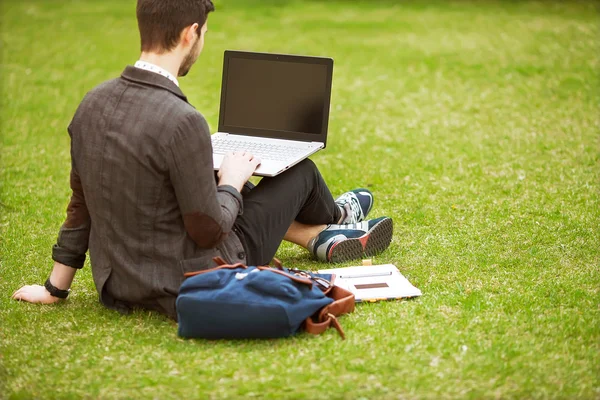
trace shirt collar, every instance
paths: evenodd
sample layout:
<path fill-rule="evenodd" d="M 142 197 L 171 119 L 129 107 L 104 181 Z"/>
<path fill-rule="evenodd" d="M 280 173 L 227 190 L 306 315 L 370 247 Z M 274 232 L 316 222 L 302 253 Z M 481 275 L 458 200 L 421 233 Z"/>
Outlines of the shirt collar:
<path fill-rule="evenodd" d="M 187 98 L 183 93 L 179 87 L 169 80 L 156 73 L 148 71 L 132 66 L 127 66 L 120 77 L 130 82 L 134 82 L 145 85 L 149 85 L 167 90 L 187 102 Z"/>
<path fill-rule="evenodd" d="M 168 71 L 154 64 L 150 63 L 146 61 L 139 60 L 133 65 L 137 68 L 153 72 L 165 77 L 175 84 L 179 88 L 179 83 L 177 79 Z"/>

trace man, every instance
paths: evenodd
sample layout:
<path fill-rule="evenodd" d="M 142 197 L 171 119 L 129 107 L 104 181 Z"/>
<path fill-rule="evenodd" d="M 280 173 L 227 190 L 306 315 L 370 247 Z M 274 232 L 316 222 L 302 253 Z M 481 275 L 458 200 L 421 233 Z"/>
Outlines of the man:
<path fill-rule="evenodd" d="M 101 84 L 86 95 L 69 126 L 72 162 L 70 182 L 73 193 L 53 252 L 54 268 L 45 286 L 25 286 L 13 294 L 13 299 L 49 304 L 66 297 L 77 270 L 82 268 L 89 248 L 94 281 L 102 303 L 108 307 L 126 312 L 135 307 L 155 310 L 176 318 L 175 300 L 185 272 L 214 267 L 213 257 L 219 256 L 229 262 L 261 265 L 269 263 L 283 239 L 304 246 L 322 261 L 343 261 L 377 253 L 388 247 L 392 237 L 392 220 L 385 217 L 362 222 L 374 203 L 371 193 L 364 189 L 349 192 L 334 201 L 316 166 L 309 159 L 276 177 L 264 179 L 252 190 L 247 182 L 261 161 L 248 152 L 227 154 L 216 177 L 213 170 L 210 130 L 203 116 L 191 106 L 179 88 L 177 77 L 185 76 L 201 53 L 207 28 L 207 15 L 215 8 L 210 0 L 137 0 L 137 15 L 142 51 L 139 61 L 125 69 L 121 77 Z"/>

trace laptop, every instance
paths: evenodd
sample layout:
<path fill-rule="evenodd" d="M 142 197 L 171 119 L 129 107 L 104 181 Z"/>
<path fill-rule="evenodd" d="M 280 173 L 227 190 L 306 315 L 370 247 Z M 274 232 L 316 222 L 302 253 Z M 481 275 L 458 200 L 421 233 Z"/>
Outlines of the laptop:
<path fill-rule="evenodd" d="M 234 51 L 227 50 L 224 54 L 223 72 L 218 132 L 211 136 L 213 151 L 213 165 L 215 170 L 219 169 L 226 153 L 233 151 L 248 151 L 261 159 L 261 163 L 253 175 L 262 176 L 275 176 L 288 169 L 326 146 L 333 70 L 333 60 L 329 58 Z"/>
<path fill-rule="evenodd" d="M 349 267 L 333 269 L 318 270 L 319 274 L 331 274 L 335 275 L 334 284 L 351 292 L 355 295 L 355 302 L 372 302 L 421 296 L 422 292 L 411 284 L 400 272 L 393 264 L 384 264 L 382 265 Z"/>

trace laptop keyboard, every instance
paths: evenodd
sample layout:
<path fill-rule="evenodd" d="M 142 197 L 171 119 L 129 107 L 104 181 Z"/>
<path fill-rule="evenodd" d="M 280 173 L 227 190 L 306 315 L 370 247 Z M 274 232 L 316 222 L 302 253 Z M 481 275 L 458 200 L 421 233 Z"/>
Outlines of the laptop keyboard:
<path fill-rule="evenodd" d="M 302 154 L 305 149 L 300 149 L 295 147 L 257 142 L 240 141 L 224 138 L 213 138 L 212 140 L 213 152 L 217 154 L 224 154 L 230 152 L 246 151 L 262 159 L 267 159 L 279 161 L 286 161 Z"/>

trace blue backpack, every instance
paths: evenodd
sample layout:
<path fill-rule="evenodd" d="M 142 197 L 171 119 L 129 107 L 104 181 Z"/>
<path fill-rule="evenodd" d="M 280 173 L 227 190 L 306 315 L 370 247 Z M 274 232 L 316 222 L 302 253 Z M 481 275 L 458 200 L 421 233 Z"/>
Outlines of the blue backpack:
<path fill-rule="evenodd" d="M 344 339 L 343 331 L 337 320 L 337 316 L 354 310 L 354 294 L 332 284 L 327 278 L 335 278 L 330 275 L 320 275 L 298 270 L 283 268 L 277 260 L 275 268 L 265 266 L 249 267 L 242 264 L 229 265 L 225 264 L 212 269 L 184 274 L 188 277 L 182 284 L 176 303 L 179 327 L 178 332 L 179 336 L 189 338 L 222 339 L 257 338 L 273 338 L 290 336 L 303 329 L 310 333 L 320 334 L 333 325 Z M 219 259 L 214 259 L 218 263 L 224 263 Z"/>

